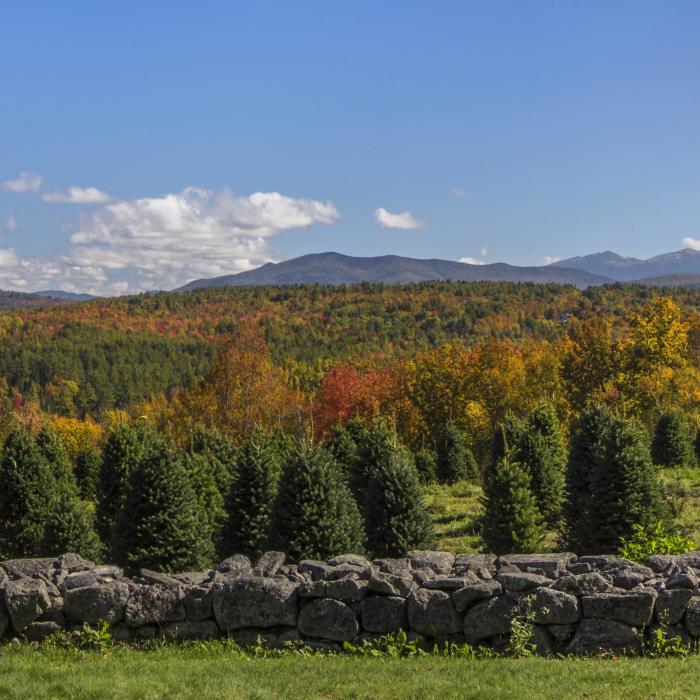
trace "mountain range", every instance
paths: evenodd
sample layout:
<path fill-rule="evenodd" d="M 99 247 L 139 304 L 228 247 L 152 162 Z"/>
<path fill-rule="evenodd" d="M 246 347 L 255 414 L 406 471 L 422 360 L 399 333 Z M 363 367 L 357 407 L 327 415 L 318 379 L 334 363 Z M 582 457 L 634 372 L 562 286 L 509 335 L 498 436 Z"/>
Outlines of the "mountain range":
<path fill-rule="evenodd" d="M 338 285 L 364 282 L 387 283 L 413 283 L 431 280 L 528 282 L 570 284 L 581 288 L 618 282 L 637 282 L 651 286 L 700 286 L 700 251 L 686 249 L 644 260 L 620 256 L 610 251 L 572 258 L 544 266 L 523 267 L 500 263 L 478 265 L 437 259 L 424 260 L 391 255 L 375 257 L 354 257 L 332 252 L 306 255 L 278 263 L 268 263 L 256 269 L 214 278 L 196 280 L 174 291 L 188 291 L 201 288 L 222 286 L 310 284 Z"/>

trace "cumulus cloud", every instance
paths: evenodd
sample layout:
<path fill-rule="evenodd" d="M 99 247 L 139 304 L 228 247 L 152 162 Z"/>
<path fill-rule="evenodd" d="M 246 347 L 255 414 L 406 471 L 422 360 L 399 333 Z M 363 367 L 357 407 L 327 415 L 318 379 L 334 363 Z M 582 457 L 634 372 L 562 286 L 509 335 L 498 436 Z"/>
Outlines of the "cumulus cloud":
<path fill-rule="evenodd" d="M 6 231 L 11 232 L 16 231 L 19 227 L 18 221 L 14 215 L 9 215 L 5 221 L 5 227 Z"/>
<path fill-rule="evenodd" d="M 690 248 L 697 251 L 700 251 L 700 240 L 689 237 L 685 237 L 682 242 L 685 247 Z"/>
<path fill-rule="evenodd" d="M 406 230 L 410 230 L 422 228 L 426 225 L 424 222 L 417 219 L 408 211 L 395 214 L 391 213 L 384 208 L 378 208 L 375 212 L 375 217 L 382 228 L 388 228 Z"/>
<path fill-rule="evenodd" d="M 484 265 L 487 264 L 483 261 L 473 257 L 466 256 L 459 258 L 459 262 L 471 265 Z"/>
<path fill-rule="evenodd" d="M 280 258 L 269 246 L 270 239 L 284 231 L 307 227 L 313 224 L 332 224 L 340 218 L 339 212 L 331 202 L 289 197 L 275 192 L 257 192 L 248 196 L 237 196 L 227 190 L 215 192 L 193 187 L 177 193 L 156 197 L 110 202 L 80 215 L 71 238 L 72 247 L 66 254 L 55 258 L 20 258 L 12 249 L 0 249 L 0 288 L 40 289 L 51 288 L 100 294 L 118 294 L 176 287 L 196 278 L 229 274 L 252 268 Z"/>
<path fill-rule="evenodd" d="M 544 265 L 549 265 L 557 262 L 561 260 L 561 257 L 553 256 L 544 256 L 543 261 Z"/>
<path fill-rule="evenodd" d="M 45 194 L 42 198 L 46 203 L 92 204 L 110 202 L 111 198 L 109 194 L 95 187 L 84 187 L 73 186 L 63 190 L 58 190 L 54 192 Z"/>
<path fill-rule="evenodd" d="M 15 193 L 35 193 L 39 191 L 43 184 L 43 177 L 35 172 L 22 171 L 17 178 L 5 181 L 2 185 L 2 190 Z"/>

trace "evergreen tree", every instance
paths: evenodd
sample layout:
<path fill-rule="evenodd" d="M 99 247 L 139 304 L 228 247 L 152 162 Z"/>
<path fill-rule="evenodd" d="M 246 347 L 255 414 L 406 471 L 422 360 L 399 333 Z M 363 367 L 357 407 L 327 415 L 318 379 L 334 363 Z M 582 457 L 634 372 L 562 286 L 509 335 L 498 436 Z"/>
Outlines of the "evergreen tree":
<path fill-rule="evenodd" d="M 544 531 L 535 498 L 530 488 L 530 479 L 517 463 L 508 454 L 488 466 L 485 474 L 483 503 L 484 507 L 482 538 L 489 552 L 498 554 L 535 552 L 540 546 L 544 535 Z"/>
<path fill-rule="evenodd" d="M 74 552 L 92 560 L 99 556 L 100 543 L 94 529 L 92 512 L 88 505 L 81 500 L 76 479 L 66 452 L 58 436 L 51 430 L 45 428 L 38 435 L 36 440 L 37 446 L 45 459 L 53 480 L 51 491 L 51 505 L 49 515 L 46 521 L 42 549 L 47 554 L 56 555 L 66 552 Z"/>
<path fill-rule="evenodd" d="M 651 452 L 654 464 L 664 467 L 679 467 L 695 465 L 694 447 L 689 429 L 682 415 L 675 411 L 662 414 L 657 423 L 651 447 Z"/>
<path fill-rule="evenodd" d="M 236 476 L 233 482 L 226 502 L 227 522 L 221 547 L 222 554 L 242 553 L 257 556 L 266 548 L 269 535 L 270 521 L 282 463 L 286 452 L 281 452 L 278 443 L 273 436 L 256 431 L 248 440 L 240 452 L 236 469 Z"/>
<path fill-rule="evenodd" d="M 432 450 L 424 447 L 417 452 L 415 456 L 415 464 L 419 479 L 422 484 L 429 484 L 435 482 L 437 478 L 437 454 Z"/>
<path fill-rule="evenodd" d="M 366 521 L 368 549 L 376 557 L 393 557 L 400 556 L 412 549 L 432 549 L 435 545 L 435 538 L 431 519 L 423 501 L 421 490 L 416 469 L 401 451 L 396 451 L 390 460 L 378 467 L 371 481 L 367 492 Z"/>
<path fill-rule="evenodd" d="M 598 463 L 591 476 L 591 495 L 590 514 L 592 525 L 588 551 L 595 552 L 616 552 L 621 537 L 630 538 L 633 534 L 635 525 L 649 526 L 664 518 L 667 514 L 655 468 L 651 459 L 646 435 L 641 427 L 633 420 L 616 418 L 609 435 L 605 463 Z"/>
<path fill-rule="evenodd" d="M 118 425 L 109 435 L 103 450 L 98 483 L 96 506 L 96 526 L 98 534 L 106 546 L 111 542 L 113 526 L 116 515 L 123 506 L 127 491 L 131 472 L 147 450 L 149 442 L 153 440 L 153 435 L 144 422 Z"/>
<path fill-rule="evenodd" d="M 451 484 L 465 479 L 477 480 L 479 476 L 475 459 L 467 444 L 463 434 L 454 423 L 449 423 L 445 428 L 438 442 L 437 457 L 437 470 L 438 480 L 442 483 Z"/>
<path fill-rule="evenodd" d="M 578 418 L 573 430 L 566 472 L 566 497 L 564 506 L 565 528 L 563 538 L 567 547 L 574 552 L 582 554 L 591 550 L 589 544 L 594 540 L 596 524 L 592 521 L 593 475 L 604 470 L 607 462 L 607 450 L 615 418 L 608 408 L 600 404 L 595 404 L 584 409 Z"/>
<path fill-rule="evenodd" d="M 508 415 L 502 422 L 497 425 L 494 434 L 491 447 L 491 464 L 494 464 L 503 458 L 508 455 L 513 459 L 519 460 L 519 450 L 526 430 L 526 426 L 524 422 L 518 418 L 512 415 Z"/>
<path fill-rule="evenodd" d="M 125 500 L 116 517 L 112 539 L 112 548 L 116 562 L 132 572 L 142 567 L 163 571 L 178 571 L 202 568 L 209 564 L 213 555 L 213 547 L 202 527 L 202 520 L 196 495 L 193 489 L 186 469 L 180 457 L 162 437 L 153 436 L 149 441 L 147 447 L 131 466 Z"/>
<path fill-rule="evenodd" d="M 334 457 L 336 461 L 349 476 L 354 468 L 354 463 L 358 458 L 359 445 L 366 439 L 367 429 L 362 419 L 355 418 L 345 423 L 335 427 L 324 444 L 326 448 Z"/>
<path fill-rule="evenodd" d="M 559 524 L 565 491 L 565 473 L 567 456 L 564 442 L 556 414 L 550 406 L 542 405 L 534 410 L 529 416 L 525 430 L 520 435 L 517 447 L 518 461 L 530 478 L 532 491 L 535 496 L 541 514 L 547 526 L 554 527 Z"/>
<path fill-rule="evenodd" d="M 357 431 L 355 438 L 357 446 L 356 457 L 349 466 L 348 481 L 356 502 L 363 508 L 366 498 L 367 487 L 379 467 L 389 461 L 398 447 L 398 440 L 397 435 L 383 425 L 380 424 Z"/>
<path fill-rule="evenodd" d="M 98 451 L 89 448 L 81 451 L 76 455 L 74 471 L 82 499 L 89 501 L 96 501 L 100 470 L 101 461 L 101 457 Z"/>
<path fill-rule="evenodd" d="M 578 554 L 615 552 L 621 538 L 633 535 L 633 525 L 650 525 L 666 516 L 666 509 L 644 432 L 634 421 L 617 417 L 604 407 L 594 406 L 583 411 L 574 431 L 567 472 L 567 502 L 565 507 L 566 525 L 565 538 L 569 547 Z"/>
<path fill-rule="evenodd" d="M 54 478 L 44 456 L 33 438 L 20 426 L 15 425 L 10 430 L 3 447 L 0 464 L 0 558 L 30 557 L 42 555 L 46 524 L 51 514 L 54 501 Z"/>
<path fill-rule="evenodd" d="M 295 559 L 309 558 L 326 559 L 339 553 L 363 553 L 365 535 L 360 512 L 341 470 L 329 452 L 320 446 L 302 446 L 289 457 L 283 468 L 273 509 L 271 533 L 272 546 L 286 552 Z"/>
<path fill-rule="evenodd" d="M 238 449 L 231 441 L 214 430 L 199 425 L 194 429 L 187 446 L 187 452 L 194 455 L 204 455 L 209 465 L 209 469 L 213 476 L 220 494 L 224 497 L 228 494 L 233 477 L 238 454 Z"/>
<path fill-rule="evenodd" d="M 186 454 L 182 457 L 191 484 L 198 502 L 198 508 L 203 536 L 209 541 L 215 544 L 220 541 L 226 521 L 226 512 L 224 506 L 224 498 L 218 488 L 216 477 L 220 463 L 211 453 L 197 454 Z"/>

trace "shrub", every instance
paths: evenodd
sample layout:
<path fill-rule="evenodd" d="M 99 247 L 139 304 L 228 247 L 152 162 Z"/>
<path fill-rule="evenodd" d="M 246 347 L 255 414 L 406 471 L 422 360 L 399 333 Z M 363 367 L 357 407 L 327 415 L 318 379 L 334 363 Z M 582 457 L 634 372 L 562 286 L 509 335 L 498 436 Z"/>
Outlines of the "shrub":
<path fill-rule="evenodd" d="M 632 525 L 632 534 L 629 538 L 621 537 L 619 546 L 618 554 L 625 558 L 641 564 L 648 555 L 674 555 L 687 553 L 695 550 L 695 545 L 693 541 L 681 534 L 675 533 L 661 520 L 646 526 L 638 524 Z"/>
<path fill-rule="evenodd" d="M 412 549 L 432 549 L 435 545 L 435 538 L 431 518 L 424 504 L 416 470 L 404 453 L 397 451 L 388 462 L 377 468 L 368 489 L 365 509 L 368 549 L 374 557 L 393 557 L 402 555 Z"/>
<path fill-rule="evenodd" d="M 221 554 L 242 553 L 255 556 L 265 550 L 268 541 L 271 516 L 284 454 L 279 451 L 277 442 L 271 435 L 256 431 L 246 443 L 240 452 L 235 470 L 235 475 L 226 502 L 227 522 L 221 547 Z"/>
<path fill-rule="evenodd" d="M 661 415 L 657 423 L 652 441 L 651 452 L 654 463 L 663 467 L 679 467 L 692 465 L 696 462 L 693 445 L 689 429 L 682 415 L 677 412 L 668 412 Z"/>
<path fill-rule="evenodd" d="M 203 568 L 211 562 L 213 547 L 202 527 L 202 520 L 196 495 L 181 459 L 164 439 L 153 435 L 148 441 L 147 448 L 131 466 L 128 485 L 124 502 L 116 517 L 112 539 L 112 548 L 116 562 L 132 572 L 142 567 L 164 571 L 172 571 Z"/>
<path fill-rule="evenodd" d="M 271 533 L 271 545 L 297 559 L 307 558 L 326 559 L 340 552 L 363 553 L 365 536 L 360 512 L 340 468 L 328 451 L 320 446 L 303 445 L 298 448 L 288 458 L 283 468 L 273 509 Z"/>
<path fill-rule="evenodd" d="M 482 537 L 488 551 L 498 554 L 530 552 L 536 551 L 542 542 L 544 531 L 535 498 L 530 489 L 530 480 L 518 463 L 507 454 L 488 467 L 485 474 L 483 503 L 484 509 Z"/>

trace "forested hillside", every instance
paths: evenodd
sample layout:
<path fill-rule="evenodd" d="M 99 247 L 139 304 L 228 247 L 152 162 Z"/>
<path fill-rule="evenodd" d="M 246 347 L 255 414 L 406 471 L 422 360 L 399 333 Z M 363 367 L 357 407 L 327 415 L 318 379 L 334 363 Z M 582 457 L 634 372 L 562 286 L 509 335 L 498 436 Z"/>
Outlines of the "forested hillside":
<path fill-rule="evenodd" d="M 417 285 L 385 286 L 381 285 L 219 288 L 186 293 L 159 293 L 36 309 L 18 309 L 0 314 L 0 375 L 5 383 L 1 391 L 7 398 L 38 401 L 43 408 L 66 415 L 102 415 L 107 409 L 131 407 L 135 402 L 185 386 L 205 376 L 218 347 L 225 345 L 242 326 L 259 328 L 275 364 L 284 367 L 298 387 L 308 392 L 318 388 L 328 367 L 343 361 L 358 367 L 384 367 L 396 359 L 409 359 L 424 351 L 452 342 L 469 348 L 486 339 L 510 341 L 520 346 L 533 342 L 549 344 L 563 340 L 579 322 L 603 318 L 617 338 L 626 335 L 630 319 L 659 291 L 636 286 L 606 286 L 583 290 L 555 285 L 495 283 L 425 283 Z M 691 325 L 691 347 L 700 290 L 675 289 L 663 291 L 676 299 Z"/>

